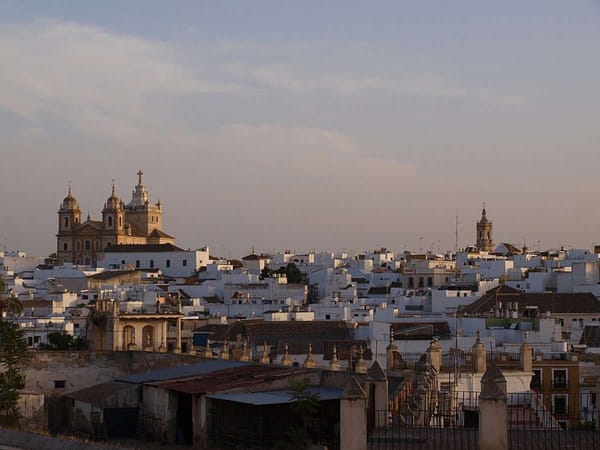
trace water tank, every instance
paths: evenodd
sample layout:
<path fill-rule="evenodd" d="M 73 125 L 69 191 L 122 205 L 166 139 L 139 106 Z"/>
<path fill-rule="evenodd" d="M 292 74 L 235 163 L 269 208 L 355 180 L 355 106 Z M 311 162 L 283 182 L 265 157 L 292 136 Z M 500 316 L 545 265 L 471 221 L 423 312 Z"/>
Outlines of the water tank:
<path fill-rule="evenodd" d="M 567 342 L 563 340 L 558 340 L 560 341 L 552 341 L 552 352 L 567 352 L 568 347 Z"/>

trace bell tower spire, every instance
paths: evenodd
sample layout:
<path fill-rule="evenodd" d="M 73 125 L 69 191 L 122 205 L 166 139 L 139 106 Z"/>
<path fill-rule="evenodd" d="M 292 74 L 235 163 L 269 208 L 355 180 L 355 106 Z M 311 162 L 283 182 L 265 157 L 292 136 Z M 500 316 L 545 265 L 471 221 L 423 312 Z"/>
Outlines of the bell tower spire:
<path fill-rule="evenodd" d="M 483 204 L 481 219 L 477 222 L 476 227 L 477 236 L 476 237 L 476 245 L 480 251 L 492 252 L 494 249 L 494 245 L 492 233 L 493 231 L 493 223 L 488 220 L 485 202 Z"/>

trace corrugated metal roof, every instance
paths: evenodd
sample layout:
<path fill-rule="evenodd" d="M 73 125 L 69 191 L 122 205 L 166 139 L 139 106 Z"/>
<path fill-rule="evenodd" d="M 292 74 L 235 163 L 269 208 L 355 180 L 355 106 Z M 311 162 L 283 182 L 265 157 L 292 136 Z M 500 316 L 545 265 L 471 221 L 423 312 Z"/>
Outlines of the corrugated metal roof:
<path fill-rule="evenodd" d="M 88 403 L 97 404 L 101 404 L 109 396 L 114 393 L 124 390 L 137 388 L 131 384 L 119 382 L 106 382 L 108 383 L 103 383 L 77 391 L 65 394 L 66 397 Z"/>
<path fill-rule="evenodd" d="M 292 367 L 269 365 L 250 364 L 242 367 L 233 367 L 189 378 L 149 383 L 149 385 L 161 388 L 189 394 L 202 394 L 212 392 L 217 392 L 248 387 L 261 384 L 265 382 L 280 379 L 284 379 L 290 376 L 302 373 L 306 369 L 300 369 Z"/>
<path fill-rule="evenodd" d="M 284 404 L 293 402 L 293 392 L 290 390 L 278 390 L 277 391 L 247 392 L 228 393 L 207 395 L 206 397 L 212 399 L 229 401 L 258 406 L 267 405 Z M 315 386 L 310 386 L 308 389 L 310 392 L 319 396 L 321 400 L 339 400 L 342 395 L 342 390 Z"/>
<path fill-rule="evenodd" d="M 144 383 L 162 381 L 181 378 L 191 377 L 210 373 L 216 371 L 252 364 L 253 363 L 225 360 L 207 360 L 199 363 L 176 367 L 135 374 L 118 378 L 115 380 L 130 383 Z"/>

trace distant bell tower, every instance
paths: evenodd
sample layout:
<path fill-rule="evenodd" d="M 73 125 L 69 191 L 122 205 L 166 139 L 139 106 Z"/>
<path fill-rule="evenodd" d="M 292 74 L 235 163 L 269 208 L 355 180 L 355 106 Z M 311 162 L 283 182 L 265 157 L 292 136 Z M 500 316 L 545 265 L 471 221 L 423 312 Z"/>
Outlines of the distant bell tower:
<path fill-rule="evenodd" d="M 487 219 L 486 213 L 485 202 L 483 206 L 481 219 L 477 223 L 476 227 L 477 233 L 476 245 L 479 250 L 482 251 L 492 252 L 494 249 L 493 237 L 492 233 L 493 229 L 493 223 Z"/>

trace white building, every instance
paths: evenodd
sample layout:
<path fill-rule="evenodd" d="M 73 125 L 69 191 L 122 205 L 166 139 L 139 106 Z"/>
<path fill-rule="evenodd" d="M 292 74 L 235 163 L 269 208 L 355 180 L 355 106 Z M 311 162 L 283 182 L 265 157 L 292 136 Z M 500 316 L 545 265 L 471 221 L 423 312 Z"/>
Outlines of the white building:
<path fill-rule="evenodd" d="M 98 267 L 108 268 L 160 269 L 165 276 L 172 277 L 188 277 L 209 264 L 209 248 L 205 247 L 197 250 L 184 250 L 172 244 L 131 244 L 125 245 L 111 246 L 105 250 L 103 259 L 98 261 Z"/>

